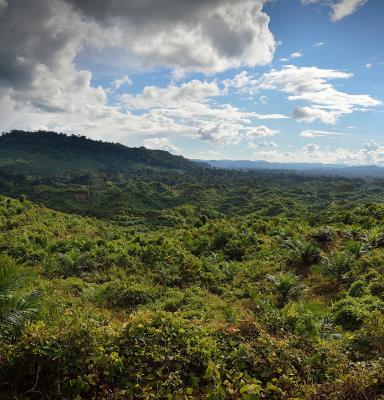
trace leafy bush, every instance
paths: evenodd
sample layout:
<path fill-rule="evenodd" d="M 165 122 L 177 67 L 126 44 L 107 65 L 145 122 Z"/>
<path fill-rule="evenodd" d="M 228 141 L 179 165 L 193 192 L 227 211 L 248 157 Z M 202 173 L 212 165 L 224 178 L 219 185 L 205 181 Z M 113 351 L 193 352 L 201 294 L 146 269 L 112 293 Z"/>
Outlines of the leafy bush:
<path fill-rule="evenodd" d="M 147 245 L 140 250 L 140 257 L 148 269 L 155 273 L 158 282 L 169 286 L 185 286 L 197 281 L 198 281 L 200 276 L 202 265 L 201 261 L 181 247 L 178 243 L 160 239 L 157 242 Z"/>
<path fill-rule="evenodd" d="M 332 253 L 329 257 L 324 258 L 322 265 L 322 271 L 324 275 L 332 278 L 336 278 L 337 282 L 341 280 L 344 274 L 345 274 L 349 271 L 351 267 L 353 262 L 353 258 L 348 252 L 344 251 L 339 251 L 341 252 L 336 252 Z"/>
<path fill-rule="evenodd" d="M 115 308 L 122 308 L 130 311 L 134 310 L 138 306 L 147 304 L 153 302 L 161 296 L 161 289 L 158 287 L 145 284 L 132 283 L 121 281 L 113 281 L 105 284 L 99 297 L 101 301 L 106 303 L 107 306 Z"/>
<path fill-rule="evenodd" d="M 367 291 L 366 284 L 363 280 L 359 280 L 354 282 L 353 283 L 349 290 L 349 295 L 353 297 L 362 297 Z"/>
<path fill-rule="evenodd" d="M 307 267 L 312 265 L 320 261 L 321 257 L 320 249 L 316 245 L 311 242 L 307 241 L 286 239 L 284 245 L 290 252 L 290 258 L 289 263 L 293 266 L 295 266 L 299 268 L 303 267 Z"/>
<path fill-rule="evenodd" d="M 362 327 L 364 320 L 369 316 L 369 312 L 377 306 L 379 305 L 374 299 L 368 298 L 361 298 L 357 299 L 352 297 L 347 297 L 335 303 L 332 308 L 332 312 L 334 317 L 334 320 L 337 325 L 341 325 L 344 329 L 350 331 L 354 331 Z"/>
<path fill-rule="evenodd" d="M 306 285 L 299 282 L 297 276 L 290 273 L 282 273 L 276 276 L 268 275 L 269 280 L 274 284 L 275 289 L 277 293 L 277 307 L 282 308 L 289 300 L 297 300 L 307 289 Z"/>
<path fill-rule="evenodd" d="M 326 227 L 321 227 L 316 230 L 312 235 L 313 238 L 319 242 L 324 244 L 325 243 L 329 243 L 333 241 L 336 237 L 336 232 L 334 228 L 329 226 L 324 226 Z"/>
<path fill-rule="evenodd" d="M 37 292 L 32 292 L 26 293 L 22 290 L 26 284 L 26 280 L 31 276 L 27 272 L 19 267 L 12 259 L 2 254 L 0 257 L 0 328 L 7 331 L 11 331 L 18 327 L 27 319 L 37 311 Z"/>

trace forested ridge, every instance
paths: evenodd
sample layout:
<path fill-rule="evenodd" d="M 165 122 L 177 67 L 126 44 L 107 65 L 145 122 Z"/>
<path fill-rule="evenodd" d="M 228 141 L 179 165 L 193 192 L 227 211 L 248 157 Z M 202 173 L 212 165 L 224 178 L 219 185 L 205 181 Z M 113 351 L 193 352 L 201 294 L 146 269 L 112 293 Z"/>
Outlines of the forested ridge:
<path fill-rule="evenodd" d="M 319 399 L 384 399 L 384 201 L 384 187 L 381 179 L 348 179 L 340 177 L 311 177 L 285 172 L 219 170 L 206 167 L 166 153 L 135 149 L 52 133 L 13 132 L 0 138 L 0 398 L 5 399 Z"/>
<path fill-rule="evenodd" d="M 174 156 L 167 152 L 159 150 L 149 150 L 142 147 L 136 148 L 130 148 L 117 143 L 113 143 L 91 140 L 79 135 L 68 135 L 45 131 L 30 132 L 14 130 L 0 135 L 0 165 L 28 175 L 50 175 L 54 173 L 61 174 L 70 171 L 77 171 L 81 170 L 118 172 L 131 171 L 141 168 L 160 167 L 167 169 L 175 169 L 184 170 L 194 168 L 196 164 L 180 156 Z"/>

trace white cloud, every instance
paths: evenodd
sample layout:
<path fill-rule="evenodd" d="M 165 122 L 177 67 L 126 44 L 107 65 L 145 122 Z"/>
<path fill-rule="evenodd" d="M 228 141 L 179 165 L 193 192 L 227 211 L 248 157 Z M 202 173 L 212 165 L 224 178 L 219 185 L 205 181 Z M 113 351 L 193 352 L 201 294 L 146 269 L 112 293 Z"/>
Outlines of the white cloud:
<path fill-rule="evenodd" d="M 362 147 L 354 150 L 345 148 L 336 148 L 324 147 L 314 144 L 309 144 L 296 151 L 281 152 L 275 149 L 262 151 L 264 150 L 257 151 L 253 155 L 253 159 L 280 162 L 292 162 L 315 163 L 340 164 L 355 165 L 377 165 L 384 166 L 384 146 L 374 142 L 370 142 Z"/>
<path fill-rule="evenodd" d="M 117 30 L 121 38 L 115 44 L 126 49 L 142 63 L 149 66 L 158 65 L 169 66 L 177 70 L 191 70 L 212 73 L 235 67 L 263 65 L 271 61 L 276 45 L 274 38 L 268 27 L 269 17 L 263 10 L 263 0 L 219 0 L 201 1 L 179 0 L 152 0 L 134 1 L 116 0 L 111 4 L 102 0 L 64 0 L 73 4 L 75 10 L 105 26 L 109 31 Z"/>
<path fill-rule="evenodd" d="M 352 113 L 358 110 L 367 110 L 373 107 L 380 105 L 380 101 L 368 95 L 355 95 L 349 94 L 336 90 L 330 81 L 337 79 L 349 79 L 354 75 L 343 71 L 328 69 L 323 69 L 315 67 L 300 67 L 292 65 L 288 65 L 279 70 L 273 69 L 260 77 L 256 78 L 246 75 L 247 80 L 243 77 L 241 90 L 246 91 L 253 94 L 261 90 L 278 90 L 284 93 L 288 94 L 288 100 L 293 101 L 300 101 L 309 103 L 309 106 L 299 106 L 294 109 L 294 117 L 299 120 L 306 122 L 312 122 L 318 120 L 328 124 L 334 124 L 342 115 Z"/>
<path fill-rule="evenodd" d="M 368 63 L 364 66 L 368 69 L 372 68 L 373 64 L 372 63 Z"/>
<path fill-rule="evenodd" d="M 293 93 L 316 92 L 331 87 L 327 80 L 338 79 L 346 79 L 352 77 L 353 74 L 341 71 L 328 69 L 323 69 L 315 67 L 300 67 L 292 65 L 288 65 L 280 70 L 273 69 L 265 74 L 255 82 L 260 89 L 274 89 L 279 88 L 286 93 Z"/>
<path fill-rule="evenodd" d="M 332 131 L 316 130 L 305 130 L 300 133 L 301 138 L 302 137 L 309 138 L 321 137 L 334 136 L 342 136 L 346 134 Z"/>
<path fill-rule="evenodd" d="M 160 138 L 154 137 L 156 138 L 149 138 L 144 140 L 143 143 L 144 147 L 155 150 L 162 150 L 167 151 L 173 153 L 178 153 L 181 151 L 178 147 L 171 144 L 168 138 Z"/>
<path fill-rule="evenodd" d="M 128 108 L 132 109 L 169 108 L 176 108 L 181 106 L 179 105 L 194 105 L 200 108 L 202 103 L 207 102 L 209 98 L 225 94 L 224 90 L 219 88 L 218 84 L 215 82 L 210 82 L 195 80 L 193 80 L 187 83 L 184 83 L 180 86 L 173 84 L 165 88 L 161 88 L 156 86 L 146 86 L 141 93 L 134 95 L 124 94 L 120 97 L 120 101 L 125 104 Z"/>
<path fill-rule="evenodd" d="M 295 59 L 300 58 L 304 56 L 303 52 L 297 51 L 292 53 L 287 57 L 283 57 L 278 60 L 282 63 L 286 63 L 293 59 Z"/>
<path fill-rule="evenodd" d="M 254 149 L 259 148 L 277 148 L 278 146 L 275 142 L 271 141 L 262 141 L 258 143 L 256 143 L 252 142 L 248 143 L 248 148 Z"/>
<path fill-rule="evenodd" d="M 255 126 L 247 129 L 246 132 L 246 136 L 249 138 L 264 137 L 268 137 L 276 135 L 279 131 L 277 130 L 273 130 L 269 128 L 264 125 L 259 125 L 261 126 Z"/>
<path fill-rule="evenodd" d="M 125 74 L 122 78 L 114 80 L 112 83 L 112 86 L 116 89 L 118 89 L 125 85 L 130 86 L 132 85 L 132 80 L 126 75 Z"/>
<path fill-rule="evenodd" d="M 318 43 L 314 43 L 313 46 L 314 47 L 322 47 L 326 44 L 323 42 L 316 42 Z"/>
<path fill-rule="evenodd" d="M 217 144 L 226 145 L 231 143 L 234 144 L 238 144 L 241 138 L 240 133 L 242 126 L 238 124 L 234 123 L 229 123 L 225 121 L 215 121 L 213 122 L 205 122 L 198 128 L 197 133 L 199 137 L 203 140 L 211 141 Z"/>
<path fill-rule="evenodd" d="M 293 114 L 295 119 L 302 122 L 310 123 L 314 122 L 318 120 L 326 124 L 335 124 L 342 115 L 340 112 L 334 111 L 327 111 L 322 109 L 311 107 L 295 107 Z"/>
<path fill-rule="evenodd" d="M 331 20 L 335 22 L 340 20 L 352 14 L 360 7 L 367 3 L 368 0 L 341 0 L 331 6 L 332 9 Z"/>
<path fill-rule="evenodd" d="M 265 127 L 253 126 L 256 120 L 282 119 L 287 117 L 281 114 L 260 114 L 253 112 L 243 111 L 229 104 L 217 104 L 213 99 L 225 95 L 231 85 L 240 88 L 247 83 L 249 78 L 247 74 L 241 73 L 232 80 L 227 80 L 221 85 L 215 81 L 207 81 L 193 80 L 179 85 L 173 84 L 163 88 L 152 86 L 145 87 L 142 92 L 134 95 L 126 93 L 120 96 L 119 100 L 123 110 L 134 112 L 141 111 L 140 118 L 153 121 L 155 118 L 158 126 L 155 132 L 189 136 L 193 138 L 198 138 L 220 144 L 238 143 L 243 135 L 254 134 L 260 136 L 273 134 Z"/>
<path fill-rule="evenodd" d="M 301 52 L 294 52 L 290 54 L 290 57 L 294 59 L 296 58 L 300 58 L 303 57 L 303 53 Z"/>
<path fill-rule="evenodd" d="M 320 148 L 320 146 L 315 144 L 307 144 L 302 148 L 302 152 L 304 153 L 313 154 L 317 152 Z"/>
<path fill-rule="evenodd" d="M 119 138 L 127 131 L 133 136 L 138 132 L 146 134 L 150 132 L 196 132 L 207 120 L 216 121 L 221 118 L 227 121 L 236 121 L 240 128 L 252 118 L 257 118 L 256 113 L 248 115 L 229 105 L 211 107 L 206 104 L 205 96 L 216 95 L 208 90 L 215 89 L 214 84 L 207 84 L 204 96 L 192 99 L 193 111 L 183 109 L 175 111 L 176 116 L 170 116 L 169 103 L 164 113 L 153 100 L 154 109 L 149 107 L 143 115 L 135 114 L 127 106 L 129 98 L 121 108 L 119 104 L 111 106 L 108 97 L 112 91 L 95 85 L 91 71 L 79 68 L 77 64 L 79 57 L 86 61 L 82 65 L 92 65 L 93 60 L 100 67 L 110 62 L 109 50 L 118 57 L 117 63 L 125 57 L 131 68 L 149 68 L 157 66 L 167 66 L 178 78 L 190 71 L 212 73 L 234 67 L 263 65 L 271 61 L 276 46 L 274 38 L 268 27 L 269 17 L 263 13 L 263 0 L 214 0 L 205 2 L 185 0 L 150 0 L 134 1 L 116 0 L 112 2 L 97 0 L 35 0 L 29 3 L 22 0 L 0 1 L 0 105 L 9 112 L 0 111 L 3 117 L 0 122 L 2 129 L 33 126 L 61 130 L 70 129 L 100 135 L 103 130 L 102 124 L 107 124 L 109 132 Z M 171 87 L 168 92 L 153 91 L 162 95 L 164 100 L 170 99 L 179 104 L 177 96 L 183 97 L 182 88 L 173 93 Z M 128 75 L 111 82 L 111 88 L 116 89 L 131 84 Z M 152 88 L 130 101 L 149 103 Z M 182 120 L 184 114 L 190 123 L 191 115 L 198 116 L 200 110 L 204 115 L 189 127 Z M 188 96 L 200 96 L 187 87 Z M 196 90 L 205 90 L 203 84 Z M 184 105 L 189 100 L 185 97 Z"/>
<path fill-rule="evenodd" d="M 323 5 L 331 8 L 331 13 L 330 17 L 333 22 L 339 21 L 346 17 L 351 15 L 356 12 L 358 8 L 362 7 L 369 0 L 301 0 L 301 3 L 305 5 L 319 3 Z"/>

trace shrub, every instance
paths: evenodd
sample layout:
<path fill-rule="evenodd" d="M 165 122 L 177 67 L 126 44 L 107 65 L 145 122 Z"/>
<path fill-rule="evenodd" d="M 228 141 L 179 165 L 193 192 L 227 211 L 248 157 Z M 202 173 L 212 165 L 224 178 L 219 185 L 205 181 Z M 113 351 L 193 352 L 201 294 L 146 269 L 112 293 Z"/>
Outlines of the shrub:
<path fill-rule="evenodd" d="M 275 290 L 277 293 L 277 307 L 282 308 L 289 300 L 296 300 L 306 291 L 307 287 L 303 284 L 298 281 L 298 277 L 291 273 L 281 273 L 275 276 L 268 275 L 269 280 L 274 284 Z"/>
<path fill-rule="evenodd" d="M 0 258 L 0 329 L 7 331 L 12 331 L 19 326 L 32 315 L 37 311 L 37 292 L 23 293 L 22 289 L 26 285 L 26 281 L 31 276 L 26 271 L 22 269 L 9 257 L 3 254 Z"/>
<path fill-rule="evenodd" d="M 321 243 L 328 243 L 333 241 L 336 237 L 336 232 L 334 228 L 329 226 L 325 226 L 318 229 L 312 234 L 312 237 L 316 240 Z"/>
<path fill-rule="evenodd" d="M 153 302 L 161 296 L 161 289 L 155 286 L 151 286 L 144 284 L 124 282 L 125 281 L 114 281 L 106 284 L 102 290 L 100 297 L 101 301 L 106 303 L 107 306 L 115 308 L 123 308 L 131 311 L 140 305 L 144 305 Z"/>
<path fill-rule="evenodd" d="M 158 242 L 152 243 L 145 246 L 140 250 L 140 256 L 144 264 L 156 274 L 156 278 L 159 283 L 169 286 L 176 286 L 183 287 L 199 280 L 202 266 L 201 261 L 179 245 L 180 244 L 167 240 L 159 240 Z"/>
<path fill-rule="evenodd" d="M 312 265 L 320 261 L 321 257 L 320 249 L 310 241 L 296 240 L 288 239 L 284 241 L 284 245 L 290 252 L 290 256 L 289 263 L 294 266 L 299 267 L 307 267 Z"/>
<path fill-rule="evenodd" d="M 316 314 L 318 310 L 314 309 L 313 305 L 304 303 L 303 304 L 297 303 L 291 303 L 284 308 L 284 317 L 287 323 L 294 332 L 304 337 L 314 337 L 319 335 L 319 330 L 318 317 Z"/>
<path fill-rule="evenodd" d="M 353 338 L 351 342 L 351 347 L 354 353 L 354 355 L 357 359 L 376 358 L 384 356 L 384 317 L 381 312 L 375 311 L 367 317 L 364 325 Z"/>
<path fill-rule="evenodd" d="M 351 256 L 348 252 L 343 251 L 339 252 L 334 252 L 328 257 L 323 260 L 322 267 L 322 272 L 326 277 L 336 278 L 337 282 L 341 280 L 344 274 L 345 274 L 350 270 L 353 260 Z"/>
<path fill-rule="evenodd" d="M 360 280 L 353 282 L 348 292 L 351 297 L 362 297 L 367 291 L 366 284 L 364 281 Z"/>
<path fill-rule="evenodd" d="M 335 303 L 332 309 L 335 324 L 342 326 L 344 330 L 353 331 L 359 329 L 363 324 L 364 320 L 369 314 L 368 310 L 357 299 L 349 297 L 341 300 Z"/>

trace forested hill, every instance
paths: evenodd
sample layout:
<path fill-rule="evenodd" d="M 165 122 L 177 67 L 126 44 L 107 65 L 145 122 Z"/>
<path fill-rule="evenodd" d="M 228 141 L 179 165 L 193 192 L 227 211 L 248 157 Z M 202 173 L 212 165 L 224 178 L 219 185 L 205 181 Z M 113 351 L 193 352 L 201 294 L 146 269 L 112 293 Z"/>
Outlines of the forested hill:
<path fill-rule="evenodd" d="M 20 173 L 45 175 L 58 174 L 76 170 L 120 172 L 134 171 L 145 168 L 187 170 L 199 168 L 199 165 L 180 156 L 176 156 L 162 150 L 149 150 L 143 147 L 137 148 L 130 148 L 119 144 L 90 140 L 83 136 L 68 135 L 45 131 L 31 132 L 13 130 L 0 136 L 0 167 L 9 168 Z"/>

